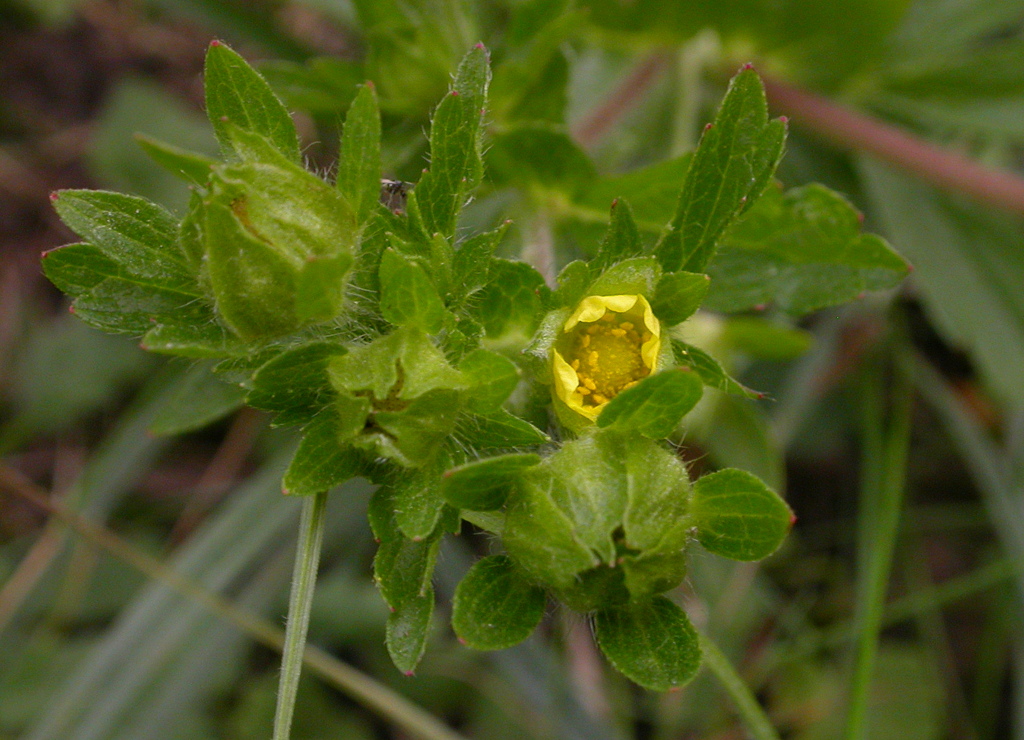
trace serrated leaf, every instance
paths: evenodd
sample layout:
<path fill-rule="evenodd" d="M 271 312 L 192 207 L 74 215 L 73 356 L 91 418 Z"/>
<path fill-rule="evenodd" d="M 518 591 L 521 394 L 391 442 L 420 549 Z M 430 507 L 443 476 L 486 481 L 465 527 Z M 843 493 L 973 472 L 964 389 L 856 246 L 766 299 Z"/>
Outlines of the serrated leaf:
<path fill-rule="evenodd" d="M 670 327 L 685 321 L 700 307 L 708 292 L 710 280 L 709 276 L 700 273 L 676 272 L 663 275 L 659 281 L 651 305 L 655 314 L 661 322 Z"/>
<path fill-rule="evenodd" d="M 673 338 L 672 345 L 675 358 L 678 363 L 693 370 L 707 386 L 735 395 L 743 396 L 747 398 L 762 398 L 763 394 L 748 388 L 744 386 L 730 376 L 716 359 L 702 349 Z"/>
<path fill-rule="evenodd" d="M 546 601 L 545 591 L 526 580 L 510 558 L 501 555 L 483 558 L 472 566 L 456 589 L 453 601 L 452 626 L 460 641 L 472 648 L 480 650 L 498 650 L 514 646 L 530 636 L 543 617 Z"/>
<path fill-rule="evenodd" d="M 467 407 L 470 411 L 484 415 L 499 410 L 518 385 L 520 376 L 517 366 L 505 356 L 483 349 L 476 349 L 468 354 L 460 361 L 458 369 L 466 375 L 471 387 L 466 391 L 467 399 Z"/>
<path fill-rule="evenodd" d="M 141 133 L 136 133 L 134 137 L 139 146 L 148 154 L 153 161 L 168 171 L 189 183 L 202 186 L 206 184 L 210 176 L 211 169 L 218 161 L 202 154 L 196 153 L 159 140 Z"/>
<path fill-rule="evenodd" d="M 399 464 L 410 467 L 418 467 L 434 461 L 447 435 L 453 431 L 459 411 L 459 393 L 449 389 L 439 389 L 417 396 L 402 409 L 394 411 L 380 410 L 373 415 L 373 423 L 386 433 L 378 440 L 380 453 L 391 457 Z"/>
<path fill-rule="evenodd" d="M 715 120 L 705 131 L 688 169 L 675 215 L 656 246 L 656 252 L 665 270 L 670 273 L 681 269 L 693 272 L 703 272 L 714 253 L 719 239 L 732 222 L 758 198 L 770 180 L 781 156 L 786 126 L 778 120 L 769 121 L 764 89 L 756 73 L 748 68 L 737 74 L 732 80 Z"/>
<path fill-rule="evenodd" d="M 600 272 L 623 260 L 641 256 L 643 252 L 643 244 L 629 204 L 625 199 L 617 199 L 611 203 L 611 217 L 608 230 L 598 249 L 597 255 L 590 263 L 591 268 L 596 272 Z"/>
<path fill-rule="evenodd" d="M 523 453 L 481 459 L 452 468 L 445 472 L 441 479 L 441 490 L 448 503 L 457 508 L 478 511 L 490 511 L 499 509 L 504 503 L 517 478 L 523 471 L 540 463 L 541 457 L 531 453 Z"/>
<path fill-rule="evenodd" d="M 794 316 L 853 300 L 867 291 L 895 287 L 909 272 L 908 264 L 879 237 L 862 233 L 858 213 L 845 198 L 821 185 L 813 184 L 783 192 L 770 189 L 723 239 L 720 250 L 708 268 L 713 280 L 706 305 L 710 310 L 733 312 L 774 305 Z"/>
<path fill-rule="evenodd" d="M 472 295 L 487 284 L 495 250 L 501 242 L 512 222 L 507 220 L 495 230 L 474 236 L 462 243 L 452 256 L 452 290 L 457 303 Z"/>
<path fill-rule="evenodd" d="M 380 285 L 380 310 L 385 319 L 396 326 L 415 326 L 421 328 L 429 334 L 436 334 L 441 330 L 447 312 L 437 290 L 423 267 L 392 249 L 388 249 L 382 254 L 379 273 Z"/>
<path fill-rule="evenodd" d="M 385 642 L 389 654 L 395 667 L 407 675 L 412 675 L 425 651 L 434 609 L 434 592 L 431 586 L 425 593 L 412 599 L 395 608 L 388 618 L 386 628 Z"/>
<path fill-rule="evenodd" d="M 45 275 L 56 287 L 69 296 L 76 297 L 95 287 L 108 277 L 125 277 L 124 271 L 100 249 L 88 243 L 80 243 L 63 246 L 44 252 L 42 256 L 42 267 Z"/>
<path fill-rule="evenodd" d="M 261 75 L 239 55 L 221 42 L 213 42 L 208 49 L 205 67 L 205 92 L 207 112 L 225 156 L 238 157 L 229 132 L 229 124 L 266 137 L 292 162 L 301 163 L 298 136 L 290 114 Z"/>
<path fill-rule="evenodd" d="M 682 368 L 675 368 L 658 373 L 641 381 L 635 386 L 621 392 L 610 401 L 598 417 L 597 424 L 600 428 L 612 427 L 621 431 L 634 431 L 652 439 L 663 439 L 672 434 L 685 414 L 689 412 L 701 398 L 703 391 L 703 384 L 697 374 Z"/>
<path fill-rule="evenodd" d="M 381 131 L 380 114 L 374 85 L 368 82 L 362 86 L 349 108 L 343 128 L 338 161 L 336 185 L 352 205 L 360 224 L 365 223 L 374 211 L 380 195 L 381 158 L 380 147 Z"/>
<path fill-rule="evenodd" d="M 697 527 L 698 540 L 708 551 L 734 560 L 753 561 L 762 559 L 770 555 L 781 545 L 791 526 L 793 515 L 787 504 L 757 477 L 745 471 L 729 468 L 702 477 L 694 483 L 690 514 Z"/>
<path fill-rule="evenodd" d="M 168 401 L 156 414 L 148 426 L 148 431 L 155 435 L 176 435 L 201 429 L 237 410 L 243 405 L 245 390 L 236 385 L 226 383 L 211 372 L 211 363 L 202 363 L 193 366 L 181 374 Z"/>
<path fill-rule="evenodd" d="M 475 415 L 466 425 L 472 444 L 480 449 L 489 449 L 527 447 L 545 443 L 551 440 L 548 435 L 527 421 L 502 409 L 486 415 Z"/>
<path fill-rule="evenodd" d="M 76 316 L 97 328 L 107 331 L 141 336 L 158 324 L 169 323 L 174 326 L 193 324 L 204 325 L 208 322 L 215 321 L 210 306 L 197 300 L 194 295 L 142 284 L 118 276 L 105 279 L 75 299 L 72 309 Z"/>
<path fill-rule="evenodd" d="M 489 54 L 481 43 L 469 52 L 460 63 L 452 88 L 439 105 L 432 119 L 430 149 L 431 165 L 416 187 L 416 200 L 424 227 L 429 235 L 438 233 L 450 239 L 454 234 L 457 216 L 470 192 L 476 187 L 482 175 L 481 148 L 481 123 L 487 99 L 487 89 L 490 79 Z"/>
<path fill-rule="evenodd" d="M 332 358 L 343 355 L 347 352 L 344 346 L 335 343 L 317 342 L 284 352 L 262 366 L 252 378 L 250 391 L 245 402 L 256 408 L 275 413 L 274 423 L 279 426 L 308 422 L 335 396 L 328 378 L 327 370 Z"/>
<path fill-rule="evenodd" d="M 197 296 L 202 295 L 191 269 L 176 243 L 178 226 L 176 219 L 163 208 L 143 198 L 105 191 L 65 190 L 57 193 L 53 205 L 64 222 L 74 231 L 122 267 L 126 273 L 138 281 Z"/>
<path fill-rule="evenodd" d="M 655 691 L 667 691 L 685 685 L 695 676 L 700 666 L 701 654 L 698 636 L 684 611 L 665 597 L 657 596 L 649 600 L 614 609 L 598 611 L 594 619 L 595 636 L 602 651 L 615 668 L 637 684 Z"/>
<path fill-rule="evenodd" d="M 362 459 L 358 451 L 342 446 L 338 432 L 341 422 L 333 408 L 326 408 L 303 431 L 303 437 L 284 476 L 283 489 L 285 494 L 301 496 L 325 492 L 360 474 L 362 469 Z"/>

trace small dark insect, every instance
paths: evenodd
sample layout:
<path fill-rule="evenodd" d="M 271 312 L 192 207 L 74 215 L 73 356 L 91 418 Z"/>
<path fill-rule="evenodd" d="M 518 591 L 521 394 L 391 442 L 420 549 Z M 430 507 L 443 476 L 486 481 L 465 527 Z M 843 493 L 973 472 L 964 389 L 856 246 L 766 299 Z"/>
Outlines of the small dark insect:
<path fill-rule="evenodd" d="M 385 179 L 381 179 L 380 202 L 391 211 L 398 213 L 404 212 L 406 204 L 407 195 L 409 190 L 414 184 L 408 182 Z"/>

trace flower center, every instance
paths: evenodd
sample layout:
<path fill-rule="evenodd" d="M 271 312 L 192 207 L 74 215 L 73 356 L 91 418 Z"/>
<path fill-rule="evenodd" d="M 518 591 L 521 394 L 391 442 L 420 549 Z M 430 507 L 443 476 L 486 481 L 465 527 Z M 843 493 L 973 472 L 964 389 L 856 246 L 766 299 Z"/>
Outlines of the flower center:
<path fill-rule="evenodd" d="M 642 318 L 607 310 L 598 320 L 590 322 L 581 321 L 572 330 L 566 359 L 577 374 L 579 383 L 575 391 L 584 407 L 594 407 L 605 403 L 619 393 L 649 375 L 651 370 L 644 362 L 641 348 L 653 335 L 643 327 Z"/>

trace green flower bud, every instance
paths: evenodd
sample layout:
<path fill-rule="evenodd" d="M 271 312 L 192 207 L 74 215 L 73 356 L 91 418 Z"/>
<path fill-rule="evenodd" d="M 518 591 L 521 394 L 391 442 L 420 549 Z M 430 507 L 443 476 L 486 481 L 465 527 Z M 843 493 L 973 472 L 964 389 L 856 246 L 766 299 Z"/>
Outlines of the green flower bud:
<path fill-rule="evenodd" d="M 510 500 L 502 537 L 509 555 L 536 581 L 548 588 L 570 607 L 582 611 L 646 597 L 678 586 L 685 574 L 685 552 L 693 527 L 688 515 L 690 484 L 684 465 L 675 455 L 649 439 L 602 430 L 567 444 L 541 464 L 524 472 Z"/>
<path fill-rule="evenodd" d="M 358 230 L 353 210 L 337 190 L 267 146 L 259 149 L 261 159 L 215 168 L 203 207 L 206 269 L 217 310 L 224 323 L 243 339 L 254 339 L 284 334 L 310 324 L 333 320 L 342 310 L 347 273 L 351 269 Z M 246 142 L 256 148 L 260 141 Z"/>

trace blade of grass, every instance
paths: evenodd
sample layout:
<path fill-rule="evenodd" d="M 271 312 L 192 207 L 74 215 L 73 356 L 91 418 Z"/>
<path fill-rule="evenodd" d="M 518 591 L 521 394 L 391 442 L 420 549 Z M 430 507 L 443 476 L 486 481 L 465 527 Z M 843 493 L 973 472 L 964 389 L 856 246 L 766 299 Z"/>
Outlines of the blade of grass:
<path fill-rule="evenodd" d="M 234 626 L 261 644 L 276 651 L 283 650 L 285 638 L 283 631 L 272 624 L 202 586 L 127 542 L 104 527 L 97 525 L 73 511 L 47 500 L 45 493 L 15 471 L 0 466 L 0 487 L 23 498 L 60 519 L 77 534 L 199 605 L 206 610 Z M 430 714 L 370 677 L 313 646 L 307 645 L 304 654 L 304 662 L 307 668 L 347 695 L 415 737 L 425 740 L 466 740 L 463 736 L 451 730 Z"/>
<path fill-rule="evenodd" d="M 863 740 L 866 736 L 869 693 L 875 666 L 885 599 L 902 508 L 907 458 L 909 446 L 912 391 L 908 376 L 898 364 L 894 369 L 891 392 L 892 408 L 886 413 L 884 400 L 890 387 L 879 364 L 870 371 L 865 393 L 861 394 L 864 411 L 864 461 L 861 485 L 858 566 L 859 579 L 856 609 L 857 637 L 845 736 L 849 740 Z"/>

